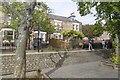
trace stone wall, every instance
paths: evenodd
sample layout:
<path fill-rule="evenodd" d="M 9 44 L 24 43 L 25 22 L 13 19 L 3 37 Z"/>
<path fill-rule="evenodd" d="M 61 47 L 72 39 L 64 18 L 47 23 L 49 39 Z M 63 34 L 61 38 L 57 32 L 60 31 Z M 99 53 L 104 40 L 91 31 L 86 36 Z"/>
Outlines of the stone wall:
<path fill-rule="evenodd" d="M 105 55 L 103 54 L 110 53 L 112 52 L 108 50 L 106 51 L 101 51 L 103 52 L 99 51 L 92 52 L 86 51 L 71 51 L 65 52 L 67 51 L 55 52 L 46 52 L 36 53 L 38 52 L 34 53 L 28 53 L 26 57 L 27 57 L 27 62 L 26 60 L 27 66 L 27 71 L 32 71 L 34 70 L 47 68 L 54 67 L 60 67 L 64 65 L 69 65 L 78 63 L 82 63 L 101 60 L 105 57 L 102 57 Z M 10 74 L 14 72 L 15 60 L 16 62 L 15 58 L 15 54 L 0 54 L 0 57 L 2 61 L 2 74 L 0 74 L 0 75 L 9 74 Z M 106 53 L 103 53 L 104 52 Z"/>

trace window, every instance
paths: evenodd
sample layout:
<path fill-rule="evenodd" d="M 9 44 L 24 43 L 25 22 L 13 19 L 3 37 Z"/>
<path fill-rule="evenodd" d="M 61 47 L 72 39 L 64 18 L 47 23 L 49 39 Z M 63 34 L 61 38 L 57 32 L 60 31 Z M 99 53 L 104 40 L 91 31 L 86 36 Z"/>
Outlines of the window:
<path fill-rule="evenodd" d="M 58 38 L 56 34 L 56 40 Z"/>
<path fill-rule="evenodd" d="M 61 39 L 61 35 L 59 35 L 59 39 Z"/>
<path fill-rule="evenodd" d="M 73 23 L 73 29 L 74 31 L 74 26 L 75 26 Z"/>
<path fill-rule="evenodd" d="M 13 31 L 7 31 L 7 35 L 13 35 Z"/>
<path fill-rule="evenodd" d="M 44 34 L 42 33 L 41 33 L 41 37 L 42 39 Z"/>
<path fill-rule="evenodd" d="M 59 31 L 62 31 L 62 28 L 59 28 Z"/>
<path fill-rule="evenodd" d="M 76 25 L 76 30 L 79 30 L 78 25 Z"/>

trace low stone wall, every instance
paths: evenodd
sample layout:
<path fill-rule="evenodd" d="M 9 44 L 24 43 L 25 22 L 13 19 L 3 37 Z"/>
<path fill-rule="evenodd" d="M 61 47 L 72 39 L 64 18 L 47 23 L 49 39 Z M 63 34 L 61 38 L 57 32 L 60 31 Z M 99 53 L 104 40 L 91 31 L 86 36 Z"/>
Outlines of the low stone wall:
<path fill-rule="evenodd" d="M 67 51 L 63 52 L 65 51 L 61 52 L 49 52 L 45 53 L 47 52 L 36 53 L 38 52 L 34 53 L 29 53 L 26 55 L 27 61 L 26 60 L 27 65 L 26 67 L 27 71 L 31 71 L 41 69 L 53 67 L 59 67 L 63 65 L 67 65 L 72 64 L 81 63 L 93 61 L 97 61 L 103 59 L 103 57 L 100 57 L 105 55 L 103 54 L 110 53 L 112 52 L 109 50 L 106 51 L 101 51 L 103 52 L 97 51 L 94 52 L 90 51 L 92 52 L 86 51 L 72 51 L 68 52 L 70 51 L 65 52 Z M 0 54 L 0 57 L 2 61 L 1 60 L 2 64 L 2 74 L 0 74 L 0 75 L 9 74 L 13 73 L 14 72 L 15 62 L 16 61 L 15 58 L 15 54 Z M 96 55 L 97 52 L 97 54 L 99 53 L 100 55 Z"/>

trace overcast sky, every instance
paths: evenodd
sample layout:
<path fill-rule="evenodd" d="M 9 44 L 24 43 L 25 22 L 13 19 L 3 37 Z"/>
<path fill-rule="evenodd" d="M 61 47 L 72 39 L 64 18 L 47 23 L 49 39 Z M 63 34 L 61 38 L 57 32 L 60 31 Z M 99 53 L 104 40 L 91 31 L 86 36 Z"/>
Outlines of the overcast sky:
<path fill-rule="evenodd" d="M 50 8 L 51 9 L 53 9 L 53 13 L 51 14 L 53 14 L 61 16 L 69 17 L 71 13 L 73 13 L 74 11 L 77 20 L 81 22 L 82 22 L 83 25 L 88 24 L 94 24 L 95 22 L 95 17 L 93 17 L 93 15 L 82 16 L 82 18 L 80 15 L 78 11 L 77 12 L 77 7 L 76 3 L 71 0 L 37 0 L 38 2 L 42 1 L 46 3 Z M 16 0 L 19 1 L 25 1 L 23 0 Z M 31 1 L 33 0 L 29 0 L 27 1 Z M 95 12 L 95 10 L 92 11 Z"/>
<path fill-rule="evenodd" d="M 52 9 L 53 9 L 53 13 L 51 14 L 60 15 L 58 16 L 63 16 L 67 17 L 70 16 L 70 13 L 74 12 L 76 16 L 76 19 L 81 22 L 82 22 L 83 26 L 85 24 L 94 24 L 95 22 L 95 17 L 92 16 L 94 15 L 89 15 L 82 17 L 80 16 L 78 10 L 77 12 L 77 7 L 76 3 L 71 0 L 37 0 L 40 1 L 46 2 L 47 5 Z M 96 12 L 94 10 L 93 8 L 93 12 Z"/>

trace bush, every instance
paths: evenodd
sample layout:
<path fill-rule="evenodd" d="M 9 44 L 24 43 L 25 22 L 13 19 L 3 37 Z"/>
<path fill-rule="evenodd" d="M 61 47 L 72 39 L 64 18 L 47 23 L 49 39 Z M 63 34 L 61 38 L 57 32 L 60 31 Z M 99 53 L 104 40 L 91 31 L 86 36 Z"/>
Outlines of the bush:
<path fill-rule="evenodd" d="M 102 48 L 102 44 L 100 43 L 94 43 L 93 46 L 93 48 L 97 49 L 101 49 Z"/>
<path fill-rule="evenodd" d="M 113 52 L 112 56 L 111 61 L 116 64 L 120 64 L 120 59 L 115 52 L 114 54 Z"/>
<path fill-rule="evenodd" d="M 101 43 L 94 43 L 93 46 L 94 49 L 101 49 L 102 47 Z M 84 43 L 83 48 L 88 48 L 89 47 L 88 43 Z"/>
<path fill-rule="evenodd" d="M 50 45 L 48 45 L 47 50 L 53 50 L 53 47 Z"/>

